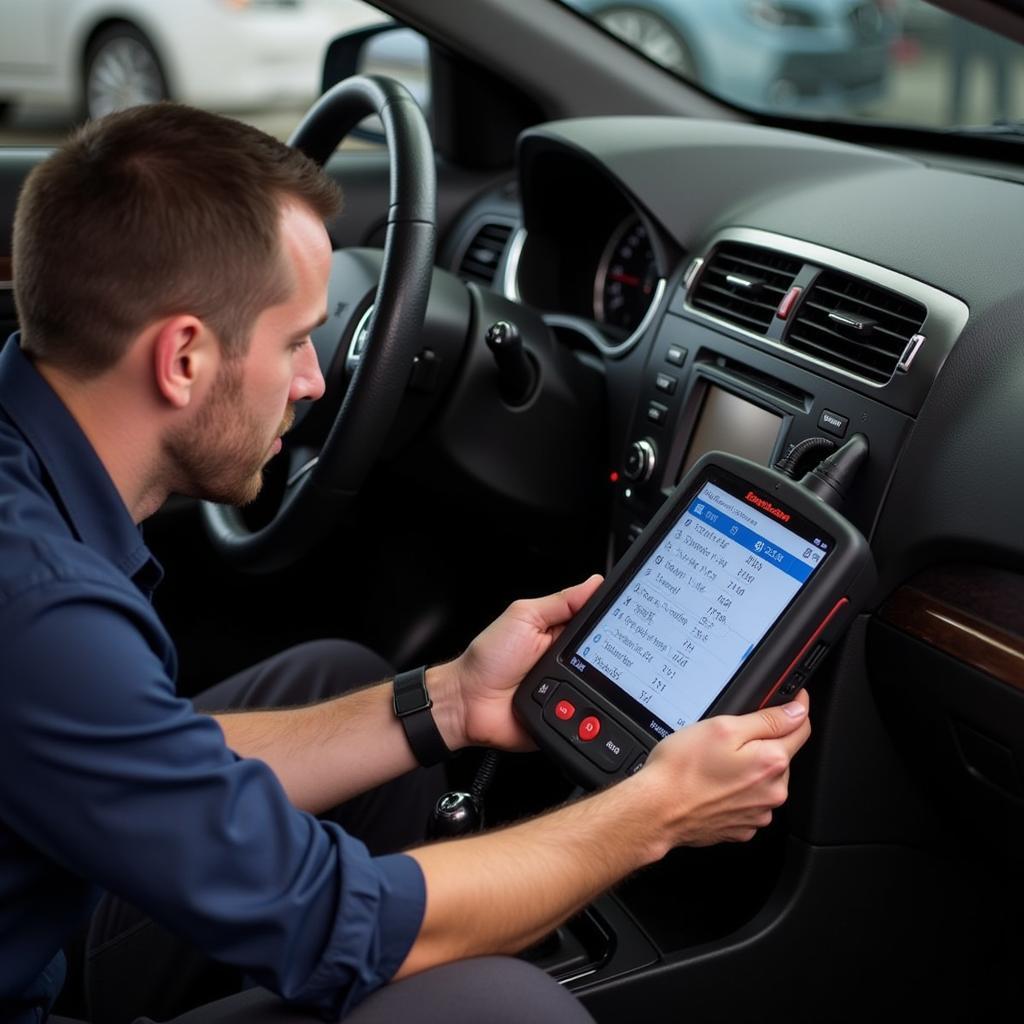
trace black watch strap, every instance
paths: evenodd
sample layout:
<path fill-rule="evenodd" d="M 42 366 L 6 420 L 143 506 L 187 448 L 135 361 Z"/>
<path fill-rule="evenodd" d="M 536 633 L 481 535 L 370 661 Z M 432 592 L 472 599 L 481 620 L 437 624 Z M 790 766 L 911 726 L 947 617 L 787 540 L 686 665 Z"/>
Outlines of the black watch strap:
<path fill-rule="evenodd" d="M 394 712 L 402 725 L 412 752 L 421 766 L 427 767 L 440 763 L 451 756 L 451 752 L 445 743 L 438 729 L 431 712 L 432 703 L 425 684 L 425 667 L 420 667 L 397 675 L 394 680 L 393 691 Z"/>

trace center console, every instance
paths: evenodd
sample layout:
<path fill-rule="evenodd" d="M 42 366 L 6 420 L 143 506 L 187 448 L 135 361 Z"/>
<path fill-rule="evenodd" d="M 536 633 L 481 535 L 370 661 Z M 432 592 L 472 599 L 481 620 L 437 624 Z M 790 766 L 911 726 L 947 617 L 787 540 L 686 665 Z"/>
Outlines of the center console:
<path fill-rule="evenodd" d="M 955 298 L 879 267 L 802 242 L 747 229 L 733 229 L 718 234 L 690 265 L 653 331 L 632 356 L 643 364 L 615 465 L 611 560 L 617 563 L 639 537 L 684 475 L 709 451 L 723 450 L 768 467 L 808 445 L 819 459 L 857 433 L 866 436 L 871 450 L 843 514 L 869 540 L 896 464 L 921 404 L 967 318 L 967 308 Z M 681 963 L 709 943 L 737 941 L 745 923 L 765 914 L 784 887 L 784 875 L 803 856 L 781 830 L 771 830 L 750 847 L 677 851 L 594 904 L 567 931 L 587 937 L 573 946 L 577 955 L 565 958 L 565 946 L 534 951 L 538 962 L 581 991 L 631 972 L 646 963 Z M 682 877 L 702 879 L 694 891 L 677 893 Z"/>

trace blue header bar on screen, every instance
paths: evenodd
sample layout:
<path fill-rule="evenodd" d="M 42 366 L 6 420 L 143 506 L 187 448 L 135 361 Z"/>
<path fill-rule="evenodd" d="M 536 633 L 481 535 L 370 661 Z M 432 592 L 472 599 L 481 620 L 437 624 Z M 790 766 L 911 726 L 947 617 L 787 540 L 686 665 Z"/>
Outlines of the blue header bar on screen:
<path fill-rule="evenodd" d="M 747 549 L 770 565 L 774 566 L 802 583 L 806 581 L 812 573 L 814 566 L 808 564 L 715 507 L 705 498 L 698 497 L 691 502 L 689 513 L 730 540 Z M 793 533 L 794 539 L 799 543 L 807 543 Z M 764 515 L 752 508 L 751 515 Z"/>

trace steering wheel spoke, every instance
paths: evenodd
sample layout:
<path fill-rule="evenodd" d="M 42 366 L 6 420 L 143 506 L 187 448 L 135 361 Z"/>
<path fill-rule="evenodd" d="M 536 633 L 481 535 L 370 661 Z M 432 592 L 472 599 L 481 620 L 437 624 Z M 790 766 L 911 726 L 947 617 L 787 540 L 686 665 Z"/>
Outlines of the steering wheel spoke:
<path fill-rule="evenodd" d="M 298 445 L 288 450 L 287 455 L 288 468 L 286 478 L 286 488 L 291 488 L 301 484 L 306 475 L 314 470 L 319 461 L 319 452 L 311 446 L 305 445 Z"/>

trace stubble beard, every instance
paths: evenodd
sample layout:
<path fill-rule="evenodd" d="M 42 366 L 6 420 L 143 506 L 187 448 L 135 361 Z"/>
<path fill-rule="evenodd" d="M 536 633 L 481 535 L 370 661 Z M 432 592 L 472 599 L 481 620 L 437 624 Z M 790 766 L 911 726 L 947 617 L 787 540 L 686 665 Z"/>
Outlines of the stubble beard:
<path fill-rule="evenodd" d="M 172 490 L 177 493 L 233 506 L 244 506 L 255 500 L 263 486 L 263 469 L 268 459 L 269 442 L 264 442 L 266 424 L 244 403 L 241 364 L 228 361 L 221 369 L 213 396 L 198 413 L 193 424 L 172 433 L 164 444 L 175 470 L 176 483 Z M 294 421 L 294 408 L 289 405 L 275 435 L 280 437 Z"/>

